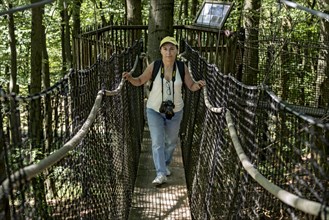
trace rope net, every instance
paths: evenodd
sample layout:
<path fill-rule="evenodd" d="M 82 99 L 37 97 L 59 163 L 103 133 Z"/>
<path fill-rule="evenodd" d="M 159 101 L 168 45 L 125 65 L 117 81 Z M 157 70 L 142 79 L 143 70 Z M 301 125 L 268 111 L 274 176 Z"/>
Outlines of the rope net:
<path fill-rule="evenodd" d="M 257 30 L 257 38 L 253 38 L 254 31 L 247 30 L 232 37 L 226 48 L 236 48 L 235 52 L 221 59 L 235 60 L 224 67 L 224 72 L 232 68 L 231 74 L 223 74 L 219 68 L 210 64 L 186 42 L 181 43 L 181 49 L 195 80 L 206 79 L 207 87 L 198 92 L 183 91 L 185 106 L 180 136 L 192 219 L 313 219 L 317 217 L 328 218 L 328 201 L 329 166 L 328 162 L 329 136 L 328 109 L 325 104 L 329 94 L 311 82 L 326 80 L 323 74 L 327 69 L 323 63 L 326 59 L 322 54 L 328 54 L 328 43 L 319 43 L 316 36 L 303 43 L 284 36 L 270 37 Z M 99 59 L 89 68 L 82 70 L 74 70 L 64 79 L 42 93 L 24 97 L 6 94 L 1 90 L 0 145 L 2 154 L 0 159 L 1 177 L 0 197 L 1 217 L 12 219 L 127 219 L 137 170 L 144 125 L 144 89 L 123 83 L 120 73 L 131 69 L 136 57 L 141 54 L 142 44 L 138 42 L 122 54 L 115 54 L 106 60 Z M 237 150 L 236 141 L 232 136 L 227 118 L 227 114 L 231 114 L 242 151 Z M 256 86 L 248 86 L 242 83 L 241 77 L 249 73 L 257 73 Z M 259 174 L 252 175 L 240 156 L 245 155 Z M 140 59 L 133 74 L 140 75 L 143 68 Z M 307 77 L 302 73 L 313 74 L 316 78 Z M 271 184 L 275 184 L 281 191 L 276 191 Z M 321 56 L 315 53 L 321 48 Z M 308 203 L 303 198 L 314 203 Z"/>
<path fill-rule="evenodd" d="M 205 93 L 192 93 L 186 90 L 184 98 L 185 102 L 184 116 L 181 132 L 182 147 L 191 209 L 193 219 L 270 219 L 312 219 L 318 216 L 327 219 L 329 196 L 328 188 L 329 168 L 328 160 L 329 134 L 328 114 L 325 108 L 310 107 L 316 105 L 305 98 L 302 102 L 296 94 L 290 93 L 287 99 L 294 102 L 281 101 L 279 97 L 274 94 L 270 88 L 264 85 L 256 86 L 248 86 L 229 75 L 223 75 L 217 67 L 209 64 L 190 45 L 185 44 L 183 54 L 195 79 L 206 79 L 207 85 L 207 95 L 212 106 L 221 107 L 223 111 L 215 112 L 204 105 Z M 256 176 L 252 177 L 241 164 L 227 128 L 225 116 L 228 110 L 231 113 L 240 143 L 246 155 L 250 160 L 254 168 L 270 182 L 284 190 L 302 198 L 317 202 L 319 206 L 327 207 L 325 211 L 320 209 L 312 214 L 306 212 L 315 208 L 304 206 L 302 212 L 297 201 L 292 205 L 279 200 L 280 192 L 272 194 L 258 182 L 260 178 Z M 281 63 L 285 60 L 281 59 L 271 65 L 275 70 L 266 69 L 267 65 L 260 65 L 257 69 L 263 77 L 263 83 L 266 76 L 266 71 L 272 71 L 276 73 L 289 72 L 292 85 L 291 93 L 303 88 L 306 84 L 299 84 L 298 75 L 309 66 L 305 64 L 302 69 L 292 66 L 287 70 L 285 65 Z M 296 44 L 285 40 L 286 49 L 281 53 L 291 52 L 289 57 L 302 60 L 314 59 L 308 65 L 323 61 L 322 57 L 310 56 L 300 53 L 295 53 Z M 265 48 L 269 45 L 282 44 L 275 39 L 265 37 L 256 42 L 259 48 Z M 253 52 L 260 56 L 264 62 L 269 54 L 267 50 L 260 49 Z M 243 71 L 254 71 L 252 61 L 243 61 Z M 245 51 L 251 43 L 239 42 L 240 49 Z M 307 89 L 307 98 L 312 93 L 315 98 L 316 90 Z M 310 49 L 308 45 L 317 43 L 313 42 L 308 44 L 298 44 Z M 328 53 L 328 47 L 320 47 L 324 50 Z M 239 70 L 239 62 L 235 69 Z M 322 96 L 328 97 L 329 93 Z M 320 65 L 318 71 L 322 71 Z M 286 194 L 287 199 L 291 196 Z"/>
<path fill-rule="evenodd" d="M 143 89 L 124 85 L 117 94 L 106 97 L 102 91 L 98 97 L 97 92 L 102 89 L 113 90 L 121 83 L 121 73 L 125 70 L 130 70 L 135 61 L 135 57 L 140 54 L 141 43 L 137 43 L 123 53 L 113 55 L 110 60 L 100 60 L 88 69 L 78 71 L 72 70 L 70 74 L 64 79 L 45 92 L 28 97 L 20 97 L 8 94 L 1 94 L 1 141 L 2 163 L 5 162 L 5 169 L 1 177 L 1 204 L 5 206 L 0 217 L 14 219 L 126 219 L 129 211 L 137 168 L 144 124 L 143 113 Z M 35 164 L 45 164 L 48 156 L 64 149 L 66 147 L 72 148 L 55 163 L 34 177 L 30 177 L 29 169 L 20 171 L 14 178 L 10 178 L 7 185 L 2 181 L 20 169 L 30 166 L 30 170 L 34 169 Z M 35 135 L 31 137 L 33 121 L 37 121 L 42 128 L 38 140 Z M 40 113 L 39 118 L 30 118 L 30 112 L 35 101 L 42 109 L 34 109 Z M 11 130 L 12 116 L 16 117 L 16 130 Z M 94 120 L 88 121 L 88 117 L 94 107 Z M 139 65 L 133 74 L 140 74 L 141 69 Z M 85 135 L 79 135 L 85 131 L 85 123 L 89 127 Z M 96 105 L 99 97 L 101 101 L 99 106 Z M 73 140 L 76 146 L 67 143 Z M 19 140 L 11 137 L 15 135 L 19 136 Z"/>

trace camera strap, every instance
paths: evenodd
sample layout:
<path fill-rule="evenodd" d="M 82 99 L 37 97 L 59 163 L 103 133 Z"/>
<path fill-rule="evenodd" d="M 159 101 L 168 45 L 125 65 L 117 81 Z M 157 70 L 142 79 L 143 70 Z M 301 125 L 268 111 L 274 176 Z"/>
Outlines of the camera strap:
<path fill-rule="evenodd" d="M 174 62 L 172 76 L 173 92 L 173 100 L 172 100 L 174 103 L 174 85 L 176 74 L 176 62 Z M 163 100 L 163 86 L 164 70 L 164 65 L 162 61 L 161 64 L 162 62 L 161 67 L 161 78 L 162 90 L 161 88 L 162 94 L 162 102 Z"/>

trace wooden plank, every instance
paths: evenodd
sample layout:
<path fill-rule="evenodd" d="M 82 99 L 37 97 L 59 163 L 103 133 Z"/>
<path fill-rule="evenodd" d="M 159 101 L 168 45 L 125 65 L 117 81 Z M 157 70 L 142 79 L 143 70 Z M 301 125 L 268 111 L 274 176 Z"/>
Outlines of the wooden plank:
<path fill-rule="evenodd" d="M 130 213 L 129 220 L 154 219 L 168 220 L 171 219 L 182 219 L 187 220 L 191 219 L 190 209 L 188 202 L 188 197 L 182 158 L 180 146 L 177 146 L 173 156 L 173 160 L 170 169 L 172 174 L 168 178 L 168 182 L 156 188 L 152 183 L 152 182 L 156 175 L 152 157 L 151 142 L 148 129 L 146 127 L 142 146 L 140 160 L 137 175 Z"/>

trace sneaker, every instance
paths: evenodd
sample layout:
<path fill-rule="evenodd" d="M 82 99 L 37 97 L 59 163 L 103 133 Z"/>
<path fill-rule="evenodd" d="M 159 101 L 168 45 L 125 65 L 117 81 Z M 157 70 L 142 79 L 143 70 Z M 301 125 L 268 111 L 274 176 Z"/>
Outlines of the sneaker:
<path fill-rule="evenodd" d="M 166 169 L 166 176 L 170 176 L 171 174 L 171 172 L 168 168 L 167 166 Z"/>
<path fill-rule="evenodd" d="M 167 181 L 167 177 L 164 175 L 159 175 L 153 180 L 152 184 L 156 185 L 157 186 L 162 184 L 166 182 Z"/>

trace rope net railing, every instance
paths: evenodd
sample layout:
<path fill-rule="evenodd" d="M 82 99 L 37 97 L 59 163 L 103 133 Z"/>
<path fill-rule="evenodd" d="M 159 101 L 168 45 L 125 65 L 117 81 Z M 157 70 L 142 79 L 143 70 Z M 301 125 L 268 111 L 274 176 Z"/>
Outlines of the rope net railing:
<path fill-rule="evenodd" d="M 26 97 L 5 94 L 1 89 L 0 121 L 1 125 L 0 135 L 1 149 L 1 183 L 0 192 L 1 210 L 0 219 L 126 219 L 128 215 L 136 176 L 144 123 L 143 115 L 144 97 L 142 89 L 126 85 L 122 79 L 121 72 L 133 69 L 133 74 L 141 74 L 141 64 L 138 57 L 141 53 L 142 43 L 137 41 L 132 47 L 120 54 L 115 54 L 108 60 L 98 59 L 97 63 L 84 70 L 73 70 L 64 79 L 42 93 Z M 39 112 L 39 118 L 31 118 L 30 113 L 32 109 Z M 38 135 L 34 133 L 33 126 L 39 126 Z"/>
<path fill-rule="evenodd" d="M 71 72 L 67 77 L 42 93 L 26 97 L 5 94 L 1 89 L 0 145 L 2 154 L 0 159 L 1 177 L 0 198 L 1 218 L 18 219 L 127 219 L 137 170 L 144 123 L 144 88 L 123 84 L 121 72 L 133 69 L 133 74 L 139 75 L 143 68 L 139 58 L 142 47 L 139 42 L 121 54 L 115 54 L 107 60 L 100 59 L 88 69 Z M 183 93 L 185 103 L 184 116 L 181 128 L 181 143 L 191 212 L 193 219 L 312 219 L 317 218 L 328 219 L 328 181 L 329 176 L 328 153 L 328 113 L 322 105 L 310 105 L 311 102 L 296 102 L 296 97 L 281 101 L 276 94 L 284 91 L 278 86 L 268 87 L 263 84 L 259 86 L 247 86 L 231 75 L 225 75 L 214 65 L 209 64 L 190 45 L 183 43 L 181 49 L 195 80 L 204 79 L 208 82 L 205 90 L 193 93 L 185 89 Z M 285 67 L 276 58 L 271 64 L 272 70 L 284 71 Z M 267 42 L 271 39 L 258 41 L 258 49 L 281 41 Z M 243 71 L 247 72 L 251 59 L 243 63 Z M 261 68 L 260 76 L 266 77 L 266 68 Z M 257 55 L 268 54 L 265 50 L 259 50 Z M 237 42 L 246 49 L 251 45 Z M 261 82 L 273 82 L 262 78 Z"/>
<path fill-rule="evenodd" d="M 279 99 L 267 86 L 246 86 L 235 78 L 229 75 L 223 75 L 217 67 L 209 64 L 194 49 L 185 43 L 183 57 L 187 60 L 191 71 L 196 79 L 205 78 L 207 83 L 207 93 L 192 93 L 186 90 L 184 99 L 186 102 L 181 130 L 182 149 L 191 209 L 193 219 L 313 219 L 317 217 L 321 219 L 329 219 L 328 210 L 329 194 L 328 190 L 329 170 L 328 151 L 329 147 L 328 134 L 329 129 L 328 116 L 324 114 L 317 114 L 317 118 L 307 115 L 308 109 L 303 106 L 289 104 Z M 232 141 L 231 132 L 228 131 L 227 115 L 231 116 L 238 140 Z M 206 95 L 211 106 L 220 107 L 221 111 L 215 111 L 205 106 L 204 99 Z M 244 167 L 244 162 L 237 157 L 237 153 L 248 159 L 249 166 Z M 237 141 L 241 147 L 236 149 Z"/>

